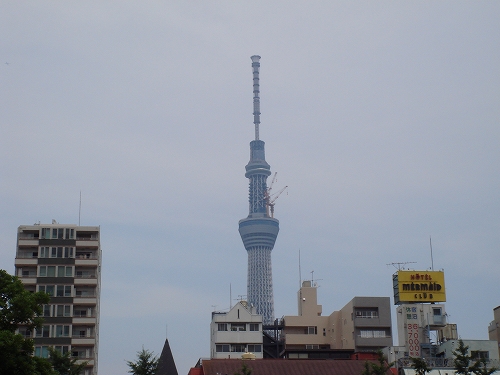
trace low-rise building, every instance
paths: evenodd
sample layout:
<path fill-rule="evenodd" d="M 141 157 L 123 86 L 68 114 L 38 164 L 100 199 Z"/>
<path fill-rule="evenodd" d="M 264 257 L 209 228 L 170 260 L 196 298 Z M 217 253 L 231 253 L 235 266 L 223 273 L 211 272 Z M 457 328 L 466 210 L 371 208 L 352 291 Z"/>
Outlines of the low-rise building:
<path fill-rule="evenodd" d="M 227 312 L 212 312 L 212 319 L 210 328 L 211 332 L 211 342 L 210 353 L 212 359 L 221 359 L 240 358 L 246 353 L 253 353 L 256 358 L 263 358 L 263 344 L 262 315 L 258 315 L 254 306 L 252 306 L 245 301 L 240 301 Z"/>
<path fill-rule="evenodd" d="M 322 316 L 322 306 L 317 303 L 317 286 L 310 281 L 304 281 L 298 293 L 298 316 L 283 316 L 284 357 L 288 358 L 349 358 L 353 353 L 374 352 L 386 346 L 392 346 L 391 314 L 389 297 L 355 297 L 339 311 L 335 311 L 327 316 Z"/>
<path fill-rule="evenodd" d="M 497 342 L 498 349 L 500 355 L 500 306 L 497 306 L 497 307 L 493 309 L 494 318 L 492 322 L 490 323 L 488 328 L 489 340 L 493 340 Z"/>

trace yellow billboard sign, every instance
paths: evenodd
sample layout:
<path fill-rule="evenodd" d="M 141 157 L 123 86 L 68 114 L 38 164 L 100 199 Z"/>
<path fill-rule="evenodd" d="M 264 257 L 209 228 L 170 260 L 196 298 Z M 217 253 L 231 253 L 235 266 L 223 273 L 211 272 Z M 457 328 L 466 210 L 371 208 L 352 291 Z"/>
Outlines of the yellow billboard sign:
<path fill-rule="evenodd" d="M 446 298 L 444 278 L 444 272 L 440 271 L 398 271 L 393 277 L 394 296 L 395 304 L 406 303 L 445 302 Z"/>

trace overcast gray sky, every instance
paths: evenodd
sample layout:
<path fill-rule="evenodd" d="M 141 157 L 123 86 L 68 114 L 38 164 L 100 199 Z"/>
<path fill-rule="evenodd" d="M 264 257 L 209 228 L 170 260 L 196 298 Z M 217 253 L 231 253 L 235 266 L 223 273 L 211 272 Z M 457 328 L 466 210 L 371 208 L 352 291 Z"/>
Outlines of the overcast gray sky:
<path fill-rule="evenodd" d="M 275 204 L 281 230 L 273 254 L 273 268 L 276 317 L 296 314 L 296 292 L 299 286 L 298 253 L 300 248 L 303 279 L 319 279 L 319 299 L 325 315 L 344 306 L 353 296 L 392 296 L 392 262 L 417 262 L 414 269 L 425 270 L 431 266 L 429 239 L 432 235 L 435 270 L 444 268 L 448 301 L 445 307 L 463 339 L 486 339 L 493 308 L 499 305 L 499 239 L 500 1 L 69 1 L 0 1 L 0 7 L 0 268 L 13 272 L 17 226 L 39 222 L 78 223 L 79 195 L 82 191 L 81 225 L 101 225 L 103 256 L 99 373 L 109 375 L 125 375 L 127 363 L 143 347 L 160 353 L 167 332 L 180 375 L 209 353 L 210 311 L 228 309 L 230 283 L 233 298 L 246 294 L 247 257 L 237 230 L 238 220 L 248 215 L 246 165 L 253 136 L 251 54 L 261 54 L 261 139 L 266 142 L 267 160 L 279 176 L 275 187 L 290 186 Z"/>

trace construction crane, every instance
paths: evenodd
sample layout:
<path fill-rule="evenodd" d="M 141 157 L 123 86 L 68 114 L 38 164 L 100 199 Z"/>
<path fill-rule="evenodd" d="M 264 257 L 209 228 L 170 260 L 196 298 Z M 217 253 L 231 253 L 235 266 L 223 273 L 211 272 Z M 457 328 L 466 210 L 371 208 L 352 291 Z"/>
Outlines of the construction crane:
<path fill-rule="evenodd" d="M 286 190 L 288 186 L 286 186 L 277 192 L 276 193 L 272 193 L 272 189 L 275 181 L 276 181 L 277 172 L 275 172 L 275 173 L 272 180 L 270 185 L 269 186 L 266 190 L 264 195 L 264 199 L 266 204 L 266 211 L 268 216 L 272 218 L 274 217 L 274 208 L 275 202 L 281 194 L 282 193 Z"/>

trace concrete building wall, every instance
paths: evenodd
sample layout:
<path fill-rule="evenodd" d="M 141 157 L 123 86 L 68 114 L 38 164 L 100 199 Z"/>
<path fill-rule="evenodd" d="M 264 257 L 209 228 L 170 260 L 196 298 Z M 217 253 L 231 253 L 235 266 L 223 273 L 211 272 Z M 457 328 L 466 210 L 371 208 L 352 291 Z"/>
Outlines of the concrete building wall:
<path fill-rule="evenodd" d="M 487 353 L 487 359 L 492 360 L 499 360 L 498 350 L 498 346 L 496 341 L 492 340 L 463 340 L 465 346 L 469 346 L 469 353 L 474 354 L 474 352 L 480 352 Z M 458 340 L 450 340 L 446 342 L 439 345 L 438 353 L 445 358 L 454 358 L 453 352 L 458 348 Z"/>
<path fill-rule="evenodd" d="M 490 324 L 488 328 L 488 331 L 489 339 L 497 342 L 498 349 L 499 351 L 499 356 L 500 354 L 500 306 L 497 306 L 497 307 L 493 309 L 494 318 L 492 322 Z"/>
<path fill-rule="evenodd" d="M 391 318 L 390 301 L 389 297 L 355 297 L 340 310 L 341 327 L 342 331 L 341 346 L 349 348 L 354 348 L 355 352 L 372 351 L 388 346 L 392 346 L 392 337 Z"/>

